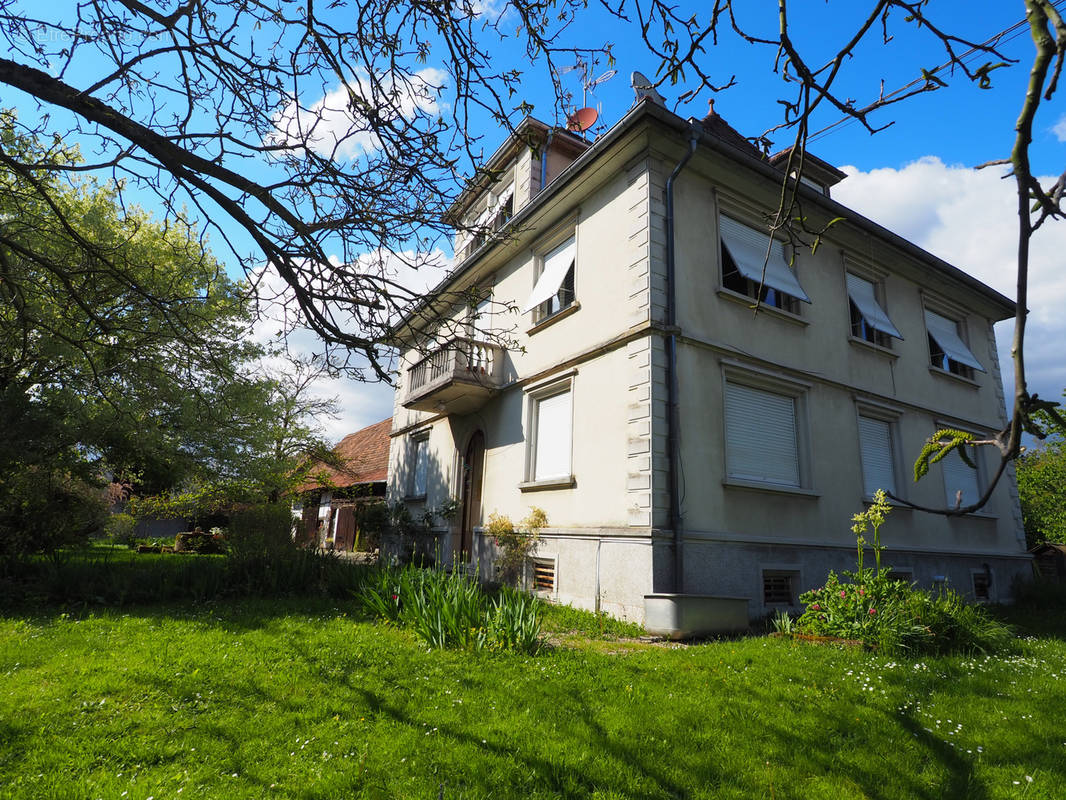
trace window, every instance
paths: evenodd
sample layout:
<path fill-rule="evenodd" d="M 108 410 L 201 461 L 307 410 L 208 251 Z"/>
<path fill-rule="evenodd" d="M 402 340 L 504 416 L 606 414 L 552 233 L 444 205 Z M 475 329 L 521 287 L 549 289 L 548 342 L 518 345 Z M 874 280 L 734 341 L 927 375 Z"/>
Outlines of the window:
<path fill-rule="evenodd" d="M 724 215 L 719 215 L 722 284 L 725 289 L 752 298 L 758 298 L 761 303 L 798 314 L 798 301 L 811 302 L 789 265 L 785 255 L 783 243 L 764 233 Z"/>
<path fill-rule="evenodd" d="M 573 235 L 561 244 L 546 253 L 540 259 L 540 273 L 531 294 L 523 308 L 523 313 L 535 310 L 535 318 L 537 322 L 545 320 L 574 304 L 575 294 L 576 239 Z"/>
<path fill-rule="evenodd" d="M 408 490 L 408 496 L 412 498 L 426 498 L 427 490 L 428 460 L 428 445 L 429 437 L 427 432 L 413 436 L 410 441 L 410 476 Z"/>
<path fill-rule="evenodd" d="M 945 498 L 948 508 L 954 508 L 970 505 L 978 500 L 981 493 L 980 484 L 980 456 L 978 448 L 969 448 L 967 455 L 977 468 L 972 467 L 964 461 L 958 447 L 939 462 L 942 466 L 945 489 Z"/>
<path fill-rule="evenodd" d="M 859 425 L 859 439 L 862 469 L 864 497 L 872 497 L 879 488 L 896 495 L 896 474 L 894 452 L 894 424 L 890 421 L 860 414 L 858 419 Z"/>
<path fill-rule="evenodd" d="M 728 479 L 789 487 L 801 487 L 803 483 L 797 422 L 798 398 L 728 380 L 725 385 L 725 430 L 727 473 Z"/>
<path fill-rule="evenodd" d="M 514 194 L 512 186 L 508 186 L 503 192 L 498 195 L 492 208 L 492 214 L 491 227 L 494 232 L 500 230 L 513 217 L 514 211 L 514 204 L 513 200 Z"/>
<path fill-rule="evenodd" d="M 533 575 L 532 588 L 535 593 L 550 595 L 555 595 L 556 569 L 556 562 L 554 558 L 534 558 L 532 562 L 533 564 Z"/>
<path fill-rule="evenodd" d="M 972 379 L 974 370 L 984 372 L 983 367 L 967 346 L 963 338 L 964 326 L 959 322 L 926 309 L 925 317 L 930 353 L 930 362 L 933 367 L 959 376 Z"/>
<path fill-rule="evenodd" d="M 762 573 L 763 583 L 763 597 L 765 605 L 795 605 L 795 591 L 796 573 L 776 570 L 767 570 Z"/>
<path fill-rule="evenodd" d="M 848 272 L 846 276 L 847 291 L 849 298 L 851 333 L 853 337 L 887 348 L 891 347 L 891 336 L 901 340 L 903 337 L 891 321 L 878 298 L 880 286 L 870 281 Z"/>
<path fill-rule="evenodd" d="M 971 573 L 972 579 L 972 589 L 974 599 L 979 602 L 989 602 L 991 599 L 991 592 L 992 578 L 991 569 L 987 567 L 980 570 L 976 570 Z"/>
<path fill-rule="evenodd" d="M 570 380 L 530 394 L 531 431 L 528 475 L 532 482 L 572 483 L 571 464 L 572 424 L 572 397 Z"/>

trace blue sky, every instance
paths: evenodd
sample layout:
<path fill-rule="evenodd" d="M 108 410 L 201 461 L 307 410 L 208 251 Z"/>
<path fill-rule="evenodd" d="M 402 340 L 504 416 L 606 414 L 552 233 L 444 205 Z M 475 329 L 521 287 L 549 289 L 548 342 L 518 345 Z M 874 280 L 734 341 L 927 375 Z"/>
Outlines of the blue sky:
<path fill-rule="evenodd" d="M 1019 63 L 993 72 L 993 88 L 982 91 L 960 75 L 940 74 L 949 86 L 905 101 L 871 117 L 879 125 L 894 123 L 873 136 L 855 121 L 835 127 L 811 142 L 810 151 L 848 171 L 849 177 L 833 190 L 836 198 L 1012 297 L 1014 293 L 1015 205 L 1012 180 L 1002 180 L 1003 167 L 974 171 L 973 166 L 1008 156 L 1034 50 L 1025 25 L 1000 41 L 1004 52 Z M 1066 369 L 1060 346 L 1066 339 L 1066 323 L 1060 311 L 1066 300 L 1061 254 L 1066 252 L 1066 222 L 1047 225 L 1034 240 L 1028 352 L 1030 390 L 1058 399 L 1066 385 Z M 789 89 L 772 71 L 774 53 L 770 47 L 749 45 L 728 32 L 704 57 L 705 70 L 722 85 L 735 75 L 736 84 L 715 96 L 716 110 L 745 136 L 757 136 L 782 120 L 778 101 Z M 928 35 L 897 23 L 891 43 L 863 47 L 846 66 L 842 85 L 860 106 L 873 100 L 881 90 L 890 93 L 947 61 L 942 47 Z M 628 78 L 633 69 L 653 75 L 657 66 L 635 30 L 594 7 L 564 34 L 566 45 L 591 48 L 612 41 L 617 75 L 596 87 L 587 102 L 600 111 L 600 125 L 614 124 L 634 101 Z M 931 18 L 962 37 L 981 43 L 1023 20 L 1022 2 L 951 2 L 936 0 L 928 7 Z M 842 4 L 803 3 L 793 20 L 797 43 L 826 58 L 854 26 L 857 4 Z M 1066 105 L 1057 97 L 1038 117 L 1031 154 L 1038 174 L 1057 175 L 1066 163 Z M 360 385 L 341 389 L 346 415 L 330 428 L 338 436 L 391 414 L 392 392 L 388 387 Z M 552 122 L 556 117 L 548 81 L 532 77 L 523 84 L 536 116 Z M 775 25 L 776 1 L 744 2 L 752 29 Z M 681 88 L 665 86 L 660 89 L 670 107 L 683 116 L 703 117 L 710 94 L 705 92 L 682 108 L 672 105 Z M 1008 321 L 997 326 L 1001 366 L 1009 374 L 1009 342 L 1014 326 Z M 837 122 L 840 114 L 828 109 L 819 113 L 811 127 L 817 130 Z M 563 76 L 564 86 L 581 99 L 579 70 Z M 501 58 L 528 69 L 521 53 L 501 47 Z M 775 150 L 790 143 L 788 132 L 775 136 Z M 595 79 L 609 67 L 603 60 L 589 70 Z M 488 153 L 499 143 L 487 134 L 484 145 Z M 972 61 L 974 68 L 988 59 L 983 57 Z"/>
<path fill-rule="evenodd" d="M 1002 167 L 975 172 L 973 166 L 1008 155 L 1033 53 L 1026 26 L 1001 40 L 1002 50 L 1019 63 L 993 73 L 993 89 L 980 90 L 960 75 L 939 74 L 950 85 L 879 112 L 871 120 L 892 126 L 873 136 L 853 121 L 813 138 L 809 150 L 848 172 L 849 177 L 833 190 L 836 198 L 1012 297 L 1014 293 L 1014 205 L 1012 181 L 1001 180 Z M 774 50 L 764 45 L 750 45 L 725 28 L 716 47 L 708 47 L 700 62 L 716 83 L 725 84 L 735 75 L 735 85 L 715 95 L 716 110 L 743 135 L 756 136 L 782 121 L 782 107 L 777 103 L 790 89 L 773 70 Z M 1031 390 L 1059 399 L 1066 384 L 1066 367 L 1059 351 L 1066 338 L 1066 279 L 1060 266 L 1066 247 L 1066 222 L 1047 225 L 1034 240 L 1030 333 L 1027 351 Z M 596 87 L 586 102 L 600 111 L 600 125 L 609 126 L 622 117 L 634 101 L 628 78 L 634 69 L 654 77 L 658 63 L 641 41 L 637 27 L 614 18 L 593 2 L 559 37 L 560 46 L 595 48 L 612 43 L 615 62 L 590 65 L 589 76 L 596 79 L 613 66 L 618 74 Z M 947 60 L 940 43 L 897 18 L 892 26 L 893 40 L 883 46 L 876 32 L 844 66 L 839 89 L 862 106 L 884 92 L 897 90 Z M 869 2 L 793 2 L 793 38 L 812 64 L 831 55 L 853 30 Z M 930 19 L 957 35 L 980 43 L 1023 20 L 1022 0 L 933 0 L 926 8 Z M 343 418 L 327 422 L 327 433 L 333 440 L 392 414 L 392 389 L 383 385 L 331 381 L 321 392 L 341 396 Z M 544 64 L 530 65 L 516 40 L 492 40 L 499 67 L 523 69 L 522 98 L 534 105 L 533 115 L 548 122 L 562 122 L 565 113 L 556 107 Z M 1032 152 L 1037 174 L 1058 175 L 1065 167 L 1066 107 L 1061 97 L 1045 105 L 1037 121 Z M 772 34 L 776 26 L 777 0 L 741 0 L 739 23 L 753 34 Z M 711 94 L 705 91 L 684 106 L 673 105 L 685 86 L 662 86 L 667 105 L 683 116 L 703 117 Z M 486 21 L 500 20 L 500 30 L 513 31 L 518 21 L 501 0 L 477 0 Z M 503 130 L 487 117 L 473 122 L 487 155 L 501 142 Z M 562 76 L 563 84 L 580 102 L 582 73 L 577 69 Z M 840 116 L 828 107 L 817 112 L 811 126 L 815 131 L 838 121 Z M 997 327 L 1003 368 L 1008 369 L 1007 348 L 1012 328 L 1007 322 Z M 0 105 L 17 105 L 24 116 L 37 113 L 32 104 L 13 94 L 0 100 Z M 435 76 L 444 63 L 431 50 L 425 62 L 413 66 Z M 294 350 L 314 350 L 312 336 L 302 332 L 291 339 Z M 679 2 L 679 13 L 707 13 L 707 2 Z M 774 135 L 775 150 L 790 143 L 789 132 Z M 447 93 L 439 99 L 439 111 L 447 118 L 449 110 Z M 238 247 L 250 247 L 243 232 L 233 231 Z M 350 11 L 338 9 L 333 12 L 339 25 Z M 557 66 L 573 64 L 573 58 L 560 57 Z M 64 4 L 47 13 L 63 14 Z M 264 335 L 278 326 L 263 325 Z M 67 75 L 76 84 L 80 72 Z M 303 97 L 305 106 L 319 98 Z"/>

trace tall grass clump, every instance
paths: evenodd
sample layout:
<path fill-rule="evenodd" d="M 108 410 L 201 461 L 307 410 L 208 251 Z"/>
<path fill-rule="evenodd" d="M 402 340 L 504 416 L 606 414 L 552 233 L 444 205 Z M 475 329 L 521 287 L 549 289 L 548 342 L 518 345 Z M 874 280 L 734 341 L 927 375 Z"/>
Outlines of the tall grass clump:
<path fill-rule="evenodd" d="M 823 587 L 804 593 L 799 599 L 807 607 L 793 627 L 795 632 L 855 640 L 885 652 L 907 654 L 935 654 L 957 652 L 997 652 L 1010 646 L 1013 636 L 1008 626 L 991 617 L 983 608 L 967 604 L 955 591 L 943 587 L 934 593 L 893 578 L 890 567 L 882 566 L 880 528 L 891 509 L 884 492 L 879 490 L 875 496 L 875 502 L 867 511 L 854 515 L 852 529 L 857 539 L 857 571 L 843 573 L 843 580 L 831 571 Z M 869 526 L 873 529 L 874 569 L 864 567 L 863 550 L 867 543 L 864 536 Z"/>
<path fill-rule="evenodd" d="M 422 569 L 410 565 L 402 567 L 382 567 L 369 570 L 357 594 L 367 610 L 384 621 L 410 629 L 431 648 L 456 648 L 478 651 L 485 650 L 534 654 L 541 647 L 539 605 L 535 599 L 509 587 L 503 587 L 494 598 L 485 593 L 477 581 L 458 571 L 449 573 L 435 569 Z"/>

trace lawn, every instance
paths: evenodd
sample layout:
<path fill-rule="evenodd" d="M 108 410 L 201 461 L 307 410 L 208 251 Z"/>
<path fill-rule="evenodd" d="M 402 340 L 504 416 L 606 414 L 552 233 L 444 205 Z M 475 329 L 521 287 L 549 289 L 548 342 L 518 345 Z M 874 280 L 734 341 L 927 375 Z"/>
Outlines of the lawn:
<path fill-rule="evenodd" d="M 1054 634 L 1022 640 L 1012 656 L 909 660 L 761 636 L 678 648 L 564 633 L 576 622 L 594 630 L 595 623 L 573 613 L 549 613 L 555 645 L 536 656 L 427 651 L 411 634 L 367 621 L 353 602 L 317 598 L 142 606 L 67 614 L 53 608 L 0 616 L 0 798 L 335 798 L 629 797 L 802 798 L 1062 798 L 1066 781 L 1066 643 Z"/>

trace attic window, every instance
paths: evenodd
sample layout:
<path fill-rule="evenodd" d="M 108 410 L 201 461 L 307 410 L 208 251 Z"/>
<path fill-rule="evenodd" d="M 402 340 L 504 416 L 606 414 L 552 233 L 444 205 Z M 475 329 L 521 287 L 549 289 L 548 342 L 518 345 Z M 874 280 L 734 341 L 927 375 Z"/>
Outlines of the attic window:
<path fill-rule="evenodd" d="M 985 372 L 981 364 L 967 346 L 961 335 L 961 326 L 959 322 L 940 315 L 927 309 L 924 314 L 929 341 L 931 365 L 938 369 L 968 378 L 973 378 L 973 370 Z"/>
<path fill-rule="evenodd" d="M 764 233 L 724 215 L 719 216 L 722 280 L 724 288 L 753 298 L 758 297 L 760 302 L 795 313 L 799 310 L 797 301 L 811 302 L 789 265 L 784 253 L 784 244 Z"/>
<path fill-rule="evenodd" d="M 889 336 L 903 340 L 901 333 L 894 325 L 878 299 L 877 294 L 878 286 L 874 283 L 849 272 L 845 275 L 850 308 L 852 335 L 856 337 L 883 347 L 889 347 L 891 343 Z"/>

